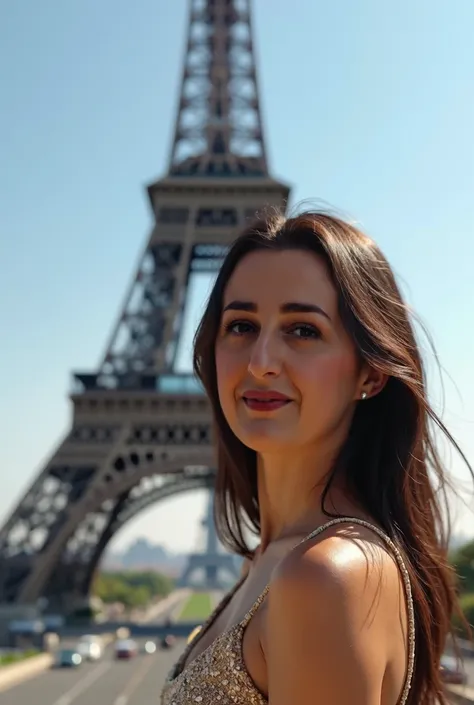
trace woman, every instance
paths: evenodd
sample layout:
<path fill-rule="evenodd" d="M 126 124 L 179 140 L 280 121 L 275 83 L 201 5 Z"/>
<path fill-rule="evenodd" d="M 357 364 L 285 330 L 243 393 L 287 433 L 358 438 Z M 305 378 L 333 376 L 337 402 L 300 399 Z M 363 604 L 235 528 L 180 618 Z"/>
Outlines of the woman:
<path fill-rule="evenodd" d="M 274 705 L 424 705 L 446 702 L 438 670 L 455 600 L 454 579 L 447 561 L 440 498 L 447 481 L 431 435 L 433 423 L 456 445 L 427 402 L 422 362 L 408 313 L 387 261 L 374 243 L 352 225 L 324 213 L 306 213 L 296 218 L 268 217 L 242 234 L 230 249 L 217 278 L 195 340 L 195 370 L 209 395 L 216 423 L 218 458 L 216 486 L 216 520 L 222 541 L 248 560 L 242 578 L 191 642 L 167 681 L 161 700 L 165 705 L 188 703 Z M 247 543 L 246 526 L 259 534 L 259 548 L 252 552 Z"/>

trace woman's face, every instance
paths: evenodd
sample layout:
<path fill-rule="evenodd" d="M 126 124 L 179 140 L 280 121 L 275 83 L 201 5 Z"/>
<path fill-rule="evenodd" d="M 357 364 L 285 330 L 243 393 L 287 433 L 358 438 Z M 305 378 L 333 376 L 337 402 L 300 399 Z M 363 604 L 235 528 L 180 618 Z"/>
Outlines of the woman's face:
<path fill-rule="evenodd" d="M 309 446 L 339 435 L 340 428 L 349 428 L 355 400 L 360 398 L 363 375 L 352 341 L 344 329 L 338 313 L 337 293 L 323 259 L 307 251 L 288 250 L 279 252 L 257 251 L 244 257 L 233 272 L 224 293 L 222 317 L 215 350 L 218 390 L 221 407 L 231 430 L 245 445 L 259 452 L 280 452 L 285 449 Z"/>

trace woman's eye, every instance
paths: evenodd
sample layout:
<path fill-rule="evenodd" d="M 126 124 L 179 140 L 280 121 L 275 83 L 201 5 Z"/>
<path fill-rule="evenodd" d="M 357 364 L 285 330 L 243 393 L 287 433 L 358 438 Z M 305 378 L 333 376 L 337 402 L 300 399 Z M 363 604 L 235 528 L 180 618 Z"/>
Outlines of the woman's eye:
<path fill-rule="evenodd" d="M 317 339 L 321 337 L 321 334 L 319 330 L 313 326 L 307 325 L 298 325 L 293 327 L 288 331 L 296 337 L 307 339 Z"/>
<path fill-rule="evenodd" d="M 239 335 L 241 336 L 252 331 L 254 327 L 252 324 L 246 321 L 232 321 L 225 325 L 225 329 L 226 333 L 230 333 L 235 335 Z"/>
<path fill-rule="evenodd" d="M 314 339 L 319 339 L 321 335 L 320 331 L 314 326 L 307 324 L 298 324 L 290 327 L 285 330 L 284 333 L 293 337 L 305 340 Z M 224 329 L 225 333 L 228 334 L 241 337 L 255 332 L 256 326 L 252 322 L 243 320 L 234 320 L 225 324 Z"/>

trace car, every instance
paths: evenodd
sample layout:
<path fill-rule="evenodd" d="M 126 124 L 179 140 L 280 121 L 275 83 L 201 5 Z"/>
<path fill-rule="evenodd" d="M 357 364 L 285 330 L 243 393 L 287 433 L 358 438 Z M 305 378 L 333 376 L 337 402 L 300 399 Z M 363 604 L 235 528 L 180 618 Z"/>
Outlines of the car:
<path fill-rule="evenodd" d="M 130 659 L 134 657 L 138 654 L 138 647 L 135 641 L 131 639 L 127 639 L 116 642 L 115 647 L 115 655 L 116 659 Z"/>
<path fill-rule="evenodd" d="M 460 685 L 465 685 L 467 682 L 467 676 L 460 661 L 453 656 L 452 656 L 446 654 L 442 656 L 440 664 L 440 671 L 442 680 L 447 684 Z"/>
<path fill-rule="evenodd" d="M 63 648 L 58 651 L 56 655 L 55 665 L 60 668 L 65 667 L 75 668 L 79 667 L 83 663 L 83 659 L 80 653 L 76 649 L 68 648 Z"/>
<path fill-rule="evenodd" d="M 92 661 L 96 661 L 100 659 L 102 655 L 102 651 L 101 644 L 97 641 L 94 640 L 90 641 L 80 641 L 77 646 L 77 650 L 84 660 Z"/>
<path fill-rule="evenodd" d="M 175 635 L 169 634 L 165 636 L 164 636 L 161 641 L 161 648 L 166 650 L 171 648 L 175 645 L 176 641 Z"/>

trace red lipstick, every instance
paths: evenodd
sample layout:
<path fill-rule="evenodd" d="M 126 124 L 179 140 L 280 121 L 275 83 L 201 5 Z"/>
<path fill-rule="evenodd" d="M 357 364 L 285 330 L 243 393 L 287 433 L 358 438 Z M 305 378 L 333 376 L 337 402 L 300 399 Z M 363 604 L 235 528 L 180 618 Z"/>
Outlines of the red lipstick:
<path fill-rule="evenodd" d="M 279 409 L 291 402 L 291 399 L 285 395 L 276 391 L 270 390 L 247 390 L 242 396 L 242 398 L 247 407 L 252 410 L 257 411 L 267 412 Z"/>

